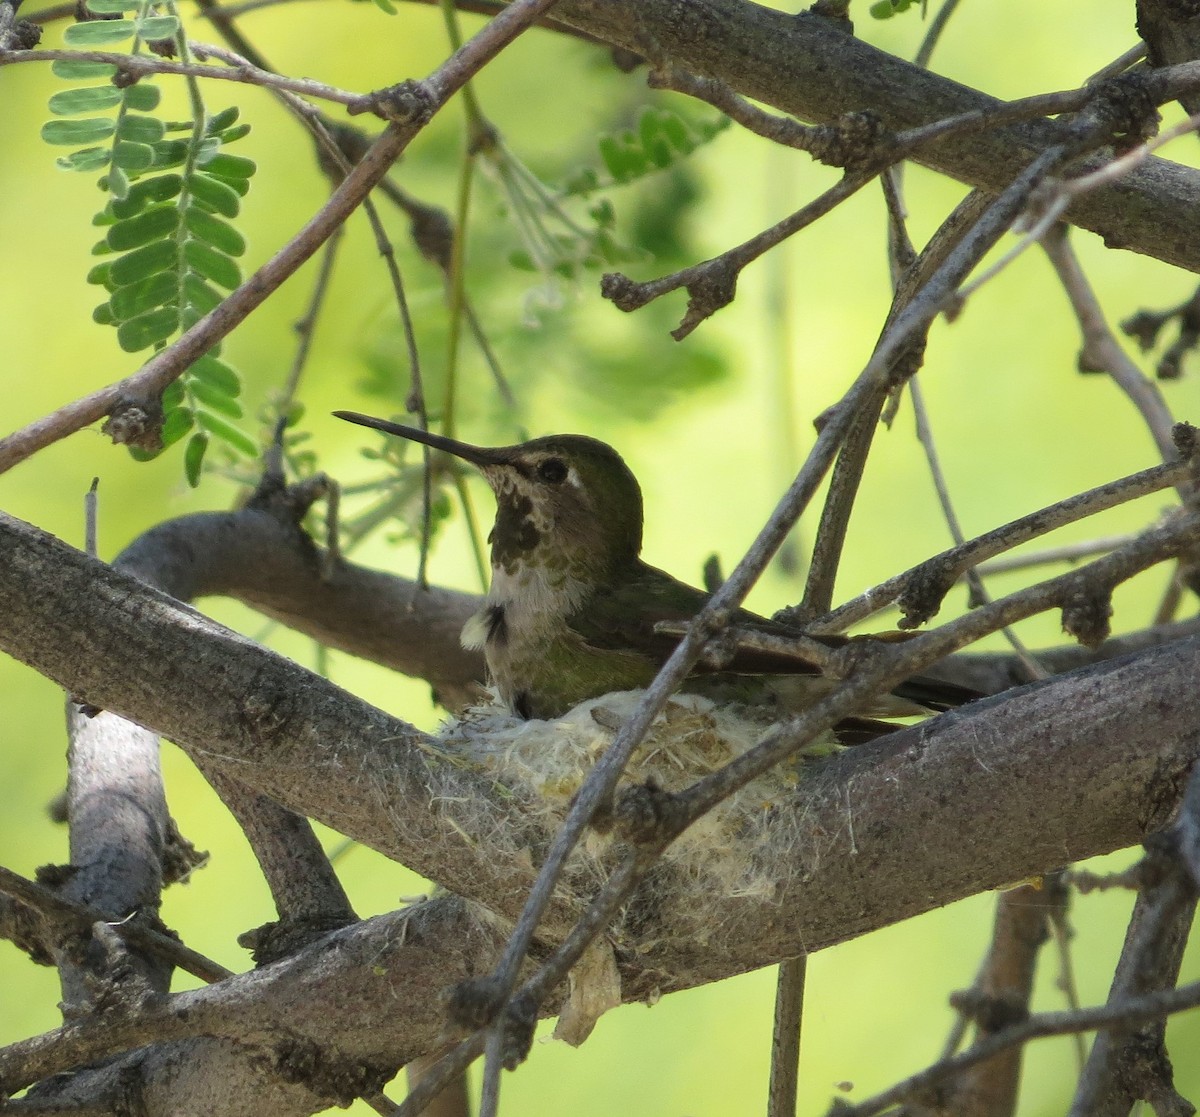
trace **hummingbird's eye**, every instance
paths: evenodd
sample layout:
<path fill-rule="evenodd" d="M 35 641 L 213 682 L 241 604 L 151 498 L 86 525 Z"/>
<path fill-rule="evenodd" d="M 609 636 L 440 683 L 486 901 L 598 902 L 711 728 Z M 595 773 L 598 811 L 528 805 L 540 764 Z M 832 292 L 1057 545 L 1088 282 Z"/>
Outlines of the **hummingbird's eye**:
<path fill-rule="evenodd" d="M 567 477 L 568 467 L 562 459 L 555 457 L 550 457 L 539 463 L 537 467 L 537 474 L 540 480 L 550 484 L 559 484 Z"/>

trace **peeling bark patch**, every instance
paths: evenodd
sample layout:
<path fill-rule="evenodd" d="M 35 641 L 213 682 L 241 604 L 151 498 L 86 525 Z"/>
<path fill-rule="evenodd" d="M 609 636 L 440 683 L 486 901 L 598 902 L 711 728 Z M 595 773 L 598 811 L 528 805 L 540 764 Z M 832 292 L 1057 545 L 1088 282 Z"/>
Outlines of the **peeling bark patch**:
<path fill-rule="evenodd" d="M 378 1093 L 398 1070 L 398 1066 L 384 1067 L 338 1059 L 332 1056 L 311 1040 L 293 1037 L 278 1043 L 274 1050 L 275 1067 L 285 1080 L 304 1085 L 320 1095 L 333 1098 L 338 1106 L 347 1107 L 358 1097 Z"/>

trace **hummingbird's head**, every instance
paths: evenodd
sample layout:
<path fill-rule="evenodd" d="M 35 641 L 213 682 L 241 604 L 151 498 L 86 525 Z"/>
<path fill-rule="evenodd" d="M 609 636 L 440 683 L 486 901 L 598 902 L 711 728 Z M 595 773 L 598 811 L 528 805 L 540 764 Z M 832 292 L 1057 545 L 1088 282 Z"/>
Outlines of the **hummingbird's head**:
<path fill-rule="evenodd" d="M 641 490 L 635 477 L 616 451 L 600 440 L 580 435 L 553 435 L 506 447 L 478 447 L 425 431 L 351 412 L 339 411 L 337 417 L 431 446 L 477 466 L 497 496 L 497 518 L 490 537 L 493 565 L 511 573 L 524 564 L 563 566 L 576 579 L 599 580 L 637 558 L 641 548 L 643 515 Z"/>

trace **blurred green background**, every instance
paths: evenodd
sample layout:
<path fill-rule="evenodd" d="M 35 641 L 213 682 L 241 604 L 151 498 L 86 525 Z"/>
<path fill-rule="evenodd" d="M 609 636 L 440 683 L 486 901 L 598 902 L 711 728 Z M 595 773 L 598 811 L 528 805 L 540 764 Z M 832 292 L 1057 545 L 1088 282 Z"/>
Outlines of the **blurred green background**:
<path fill-rule="evenodd" d="M 841 395 L 868 357 L 888 305 L 882 199 L 869 189 L 742 275 L 737 300 L 680 345 L 667 335 L 684 308 L 681 294 L 627 317 L 599 298 L 595 274 L 540 298 L 536 278 L 503 262 L 519 245 L 496 184 L 482 175 L 472 206 L 469 289 L 519 398 L 519 412 L 506 414 L 470 344 L 465 345 L 458 433 L 481 442 L 566 430 L 584 431 L 617 445 L 643 482 L 647 502 L 646 559 L 694 581 L 714 550 L 728 570 L 748 545 L 812 441 L 812 419 Z M 1045 259 L 1031 252 L 986 286 L 955 323 L 934 326 L 922 381 L 948 480 L 968 534 L 1155 461 L 1154 446 L 1124 397 L 1103 377 L 1076 374 L 1077 330 Z M 99 293 L 84 283 L 100 197 L 89 176 L 59 172 L 39 135 L 47 97 L 62 85 L 40 64 L 0 68 L 0 231 L 6 433 L 137 367 L 90 315 Z M 763 1110 L 774 973 L 765 971 L 607 1016 L 580 1051 L 547 1041 L 503 1088 L 507 1113 L 751 1114 Z M 810 961 L 801 1112 L 821 1112 L 838 1090 L 860 1098 L 935 1058 L 952 1020 L 946 996 L 969 983 L 989 938 L 993 897 L 983 895 L 819 954 Z M 668 173 L 612 194 L 619 240 L 654 249 L 622 268 L 644 279 L 723 250 L 783 216 L 835 180 L 834 173 L 731 128 Z M 601 50 L 537 32 L 520 41 L 476 82 L 481 104 L 516 156 L 552 185 L 597 158 L 598 134 L 630 125 L 645 105 L 668 106 L 699 122 L 712 110 L 644 89 L 643 74 L 620 75 Z M 407 377 L 391 292 L 365 222 L 352 220 L 300 394 L 320 467 L 347 484 L 379 472 L 359 455 L 365 436 L 327 417 L 333 407 L 400 413 Z M 934 62 L 940 72 L 1005 98 L 1075 86 L 1134 43 L 1132 4 L 1105 0 L 970 0 L 955 17 Z M 100 477 L 100 551 L 107 558 L 165 517 L 229 506 L 237 486 L 212 475 L 195 491 L 184 484 L 179 450 L 139 466 L 94 429 L 73 436 L 0 478 L 0 507 L 81 546 L 83 493 Z M 361 91 L 430 72 L 447 50 L 437 10 L 403 3 L 391 18 L 370 4 L 322 0 L 255 11 L 242 26 L 277 69 Z M 242 836 L 183 756 L 169 744 L 163 752 L 171 806 L 186 835 L 213 855 L 211 864 L 165 898 L 164 917 L 193 946 L 235 969 L 250 964 L 234 937 L 274 915 Z M 0 772 L 7 808 L 0 816 L 0 862 L 24 874 L 65 857 L 66 834 L 45 813 L 64 781 L 62 693 L 22 665 L 0 658 Z M 949 543 L 906 405 L 872 453 L 837 592 L 846 598 Z M 213 82 L 205 91 L 213 110 L 236 102 L 256 130 L 237 147 L 261 166 L 240 223 L 251 239 L 247 265 L 263 262 L 326 198 L 307 137 L 264 92 Z M 247 428 L 286 375 L 314 271 L 311 263 L 231 338 L 225 352 L 246 378 Z M 1112 320 L 1184 300 L 1195 278 L 1076 234 L 1075 244 Z M 1075 968 L 1084 1002 L 1104 999 L 1130 899 L 1096 894 L 1076 901 Z M 462 142 L 462 105 L 456 100 L 412 146 L 396 175 L 419 198 L 453 208 Z M 0 1043 L 56 1025 L 54 975 L 0 942 Z M 446 317 L 439 274 L 414 256 L 403 219 L 383 204 L 419 328 L 426 374 L 436 395 L 445 364 Z M 425 686 L 335 654 L 327 665 L 337 683 L 424 727 L 438 722 Z M 427 886 L 404 869 L 356 847 L 338 865 L 361 914 L 388 910 Z M 1022 1113 L 1060 1112 L 1070 1094 L 1072 1043 L 1055 1039 L 1029 1050 Z M 912 236 L 921 244 L 964 190 L 915 168 L 907 177 Z M 435 544 L 432 580 L 478 590 L 459 516 Z M 314 666 L 315 647 L 226 602 L 207 602 L 209 612 Z M 916 13 L 877 23 L 855 8 L 859 35 L 910 58 L 924 29 Z M 1117 628 L 1147 624 L 1166 579 L 1155 571 L 1118 594 Z M 800 598 L 803 570 L 780 562 L 757 587 L 750 604 L 767 612 Z M 1168 504 L 1162 495 L 1062 535 L 1066 539 L 1137 529 Z M 417 551 L 391 543 L 383 531 L 356 553 L 356 559 L 413 574 Z M 1200 422 L 1196 379 L 1193 374 L 1163 388 L 1177 417 Z M 1038 1008 L 1063 1007 L 1050 956 L 1039 979 Z M 1176 1058 L 1181 1091 L 1200 1098 L 1200 1061 Z M 1055 615 L 1023 626 L 1035 647 L 1061 639 Z M 1195 1051 L 1196 1023 L 1183 1017 L 1170 1030 L 1175 1051 Z M 185 116 L 180 86 L 163 78 L 166 99 Z M 1167 154 L 1194 163 L 1190 138 Z M 60 45 L 62 23 L 49 26 L 42 45 Z M 1128 865 L 1132 850 L 1103 860 L 1101 867 Z M 948 599 L 945 615 L 966 605 L 961 591 Z M 795 551 L 812 539 L 805 521 Z M 1193 951 L 1184 978 L 1200 971 Z M 192 37 L 213 37 L 199 20 Z"/>

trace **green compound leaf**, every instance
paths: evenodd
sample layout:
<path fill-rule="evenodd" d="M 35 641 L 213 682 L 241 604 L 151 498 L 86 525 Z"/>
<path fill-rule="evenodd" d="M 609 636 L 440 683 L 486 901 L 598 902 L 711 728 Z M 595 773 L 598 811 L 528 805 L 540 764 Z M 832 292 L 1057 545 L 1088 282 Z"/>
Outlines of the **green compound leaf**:
<path fill-rule="evenodd" d="M 240 419 L 243 414 L 241 406 L 235 400 L 204 381 L 193 379 L 190 385 L 191 393 L 197 401 L 214 411 L 234 419 Z"/>
<path fill-rule="evenodd" d="M 257 444 L 242 431 L 221 419 L 207 412 L 198 410 L 196 414 L 196 420 L 199 426 L 228 444 L 234 449 L 248 457 L 257 457 L 259 453 Z"/>
<path fill-rule="evenodd" d="M 208 313 L 223 301 L 223 296 L 194 272 L 188 270 L 183 279 L 183 288 L 187 307 L 193 310 L 202 316 Z"/>
<path fill-rule="evenodd" d="M 175 332 L 178 326 L 178 313 L 174 307 L 163 307 L 145 313 L 121 323 L 117 331 L 118 343 L 125 352 L 136 353 L 168 338 Z"/>
<path fill-rule="evenodd" d="M 115 106 L 121 102 L 123 95 L 121 90 L 110 84 L 109 85 L 63 90 L 54 94 L 49 98 L 48 107 L 52 113 L 62 116 L 77 115 L 83 113 L 104 111 Z"/>
<path fill-rule="evenodd" d="M 112 294 L 108 304 L 116 321 L 123 322 L 172 301 L 178 294 L 177 276 L 172 272 L 162 272 L 135 283 L 119 288 Z"/>
<path fill-rule="evenodd" d="M 203 173 L 198 173 L 191 178 L 190 185 L 192 195 L 214 212 L 226 217 L 232 218 L 237 216 L 240 210 L 240 199 L 238 193 L 228 185 Z"/>
<path fill-rule="evenodd" d="M 161 437 L 164 449 L 179 441 L 194 425 L 192 413 L 188 408 L 178 406 L 177 402 L 167 403 L 172 388 L 176 389 L 175 395 L 181 400 L 184 394 L 182 386 L 177 380 L 163 395 L 163 405 L 166 413 L 161 433 Z"/>
<path fill-rule="evenodd" d="M 257 168 L 257 164 L 251 159 L 226 153 L 219 153 L 205 162 L 205 170 L 210 174 L 225 179 L 237 179 L 246 180 L 253 176 Z"/>
<path fill-rule="evenodd" d="M 251 130 L 250 124 L 243 124 L 220 132 L 215 134 L 216 138 L 220 139 L 221 143 L 225 145 L 233 143 L 247 135 Z"/>
<path fill-rule="evenodd" d="M 147 205 L 168 200 L 178 195 L 182 186 L 182 177 L 176 174 L 164 174 L 144 179 L 132 185 L 125 198 L 113 201 L 110 208 L 114 217 L 121 219 L 131 217 L 142 211 Z"/>
<path fill-rule="evenodd" d="M 186 448 L 184 461 L 185 475 L 190 486 L 194 488 L 198 486 L 204 457 L 208 446 L 209 440 L 207 435 L 201 431 L 197 431 L 190 439 Z"/>
<path fill-rule="evenodd" d="M 230 257 L 200 241 L 190 238 L 184 244 L 184 257 L 193 268 L 203 277 L 230 291 L 241 284 L 241 273 L 236 263 Z"/>
<path fill-rule="evenodd" d="M 118 14 L 129 11 L 137 11 L 141 6 L 140 0 L 87 0 L 87 9 L 95 14 Z"/>
<path fill-rule="evenodd" d="M 148 169 L 154 162 L 155 152 L 154 148 L 147 144 L 119 141 L 114 145 L 113 160 L 115 165 L 136 175 Z"/>
<path fill-rule="evenodd" d="M 211 355 L 207 355 L 194 362 L 189 371 L 194 380 L 208 383 L 228 397 L 237 397 L 241 391 L 240 379 L 236 371 L 228 365 Z"/>
<path fill-rule="evenodd" d="M 56 164 L 60 169 L 84 172 L 91 172 L 104 168 L 109 164 L 111 157 L 111 152 L 109 148 L 90 147 L 56 159 Z"/>
<path fill-rule="evenodd" d="M 162 140 L 154 145 L 154 162 L 156 166 L 164 168 L 179 166 L 184 163 L 188 155 L 189 145 L 186 140 Z"/>
<path fill-rule="evenodd" d="M 111 227 L 106 236 L 107 245 L 116 251 L 124 251 L 142 246 L 163 238 L 174 232 L 178 225 L 178 212 L 170 206 L 158 206 L 131 218 L 119 222 Z"/>
<path fill-rule="evenodd" d="M 117 72 L 117 67 L 109 63 L 86 61 L 71 59 L 60 59 L 53 62 L 51 66 L 51 71 L 55 76 L 65 80 L 89 80 L 97 78 L 112 78 Z"/>
<path fill-rule="evenodd" d="M 206 134 L 211 135 L 218 134 L 236 123 L 240 115 L 240 110 L 235 106 L 231 106 L 211 116 L 205 127 Z"/>
<path fill-rule="evenodd" d="M 143 112 L 149 112 L 157 108 L 161 98 L 161 90 L 156 86 L 145 81 L 141 81 L 125 90 L 125 104 L 128 109 Z"/>
<path fill-rule="evenodd" d="M 190 207 L 186 213 L 186 226 L 196 237 L 212 247 L 230 256 L 240 256 L 245 252 L 246 244 L 240 233 L 231 225 L 197 207 Z"/>
<path fill-rule="evenodd" d="M 114 44 L 133 37 L 135 33 L 135 26 L 133 20 L 101 20 L 71 24 L 64 32 L 64 42 L 69 46 L 83 48 L 98 48 Z"/>
<path fill-rule="evenodd" d="M 112 263 L 109 275 L 110 281 L 119 286 L 124 286 L 141 280 L 171 267 L 176 258 L 176 246 L 172 240 L 162 240 L 147 245 L 126 254 Z"/>
<path fill-rule="evenodd" d="M 92 144 L 110 137 L 116 128 L 112 120 L 101 118 L 92 118 L 84 120 L 57 120 L 45 122 L 41 130 L 41 138 L 48 143 L 58 145 L 69 145 Z"/>
<path fill-rule="evenodd" d="M 120 199 L 126 196 L 130 187 L 129 179 L 122 169 L 111 163 L 107 174 L 101 181 L 101 186 L 109 191 L 115 198 Z M 94 220 L 94 223 L 101 223 Z"/>
<path fill-rule="evenodd" d="M 162 393 L 161 402 L 164 413 L 168 415 L 182 404 L 186 395 L 181 379 L 177 379 L 172 381 Z"/>
<path fill-rule="evenodd" d="M 156 117 L 128 112 L 118 120 L 116 133 L 119 139 L 142 144 L 152 145 L 163 138 L 165 127 L 162 121 Z"/>
<path fill-rule="evenodd" d="M 180 31 L 180 22 L 176 16 L 153 16 L 134 20 L 138 35 L 145 41 L 155 41 L 172 38 Z"/>

